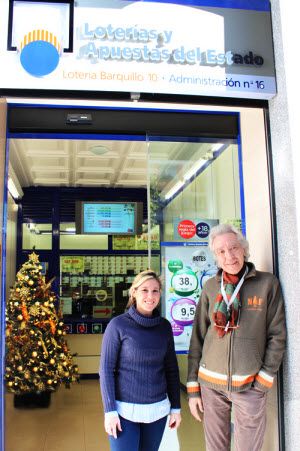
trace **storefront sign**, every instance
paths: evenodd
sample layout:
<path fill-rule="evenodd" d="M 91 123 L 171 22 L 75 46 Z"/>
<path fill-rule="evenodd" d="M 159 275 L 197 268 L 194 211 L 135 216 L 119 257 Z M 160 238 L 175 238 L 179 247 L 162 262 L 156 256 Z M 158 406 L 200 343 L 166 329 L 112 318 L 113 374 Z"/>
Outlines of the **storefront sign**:
<path fill-rule="evenodd" d="M 1 60 L 0 89 L 100 91 L 120 91 L 125 92 L 179 94 L 266 99 L 273 97 L 276 93 L 275 75 L 269 2 L 264 0 L 250 2 L 246 0 L 158 1 L 131 1 L 123 0 L 75 2 L 74 11 L 74 23 L 69 23 L 69 4 L 59 3 L 15 1 L 11 17 L 12 27 L 8 26 L 9 0 L 1 2 L 0 13 L 0 56 Z"/>

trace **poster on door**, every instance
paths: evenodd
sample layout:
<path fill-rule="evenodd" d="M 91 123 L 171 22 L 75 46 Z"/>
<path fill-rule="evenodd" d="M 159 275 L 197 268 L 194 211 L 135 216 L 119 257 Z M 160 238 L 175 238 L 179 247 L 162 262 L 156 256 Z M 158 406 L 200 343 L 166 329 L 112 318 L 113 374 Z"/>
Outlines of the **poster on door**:
<path fill-rule="evenodd" d="M 179 353 L 187 353 L 191 336 L 194 317 L 196 308 L 203 286 L 207 279 L 214 276 L 217 272 L 214 257 L 208 247 L 208 243 L 190 243 L 175 242 L 171 243 L 162 243 L 162 251 L 164 282 L 164 312 L 165 316 L 170 322 L 172 327 L 176 352 Z"/>
<path fill-rule="evenodd" d="M 174 240 L 178 241 L 187 242 L 197 242 L 207 244 L 208 242 L 208 238 L 211 228 L 217 225 L 220 221 L 213 219 L 204 219 L 198 218 L 184 217 L 182 218 L 175 218 L 173 222 L 174 226 Z"/>

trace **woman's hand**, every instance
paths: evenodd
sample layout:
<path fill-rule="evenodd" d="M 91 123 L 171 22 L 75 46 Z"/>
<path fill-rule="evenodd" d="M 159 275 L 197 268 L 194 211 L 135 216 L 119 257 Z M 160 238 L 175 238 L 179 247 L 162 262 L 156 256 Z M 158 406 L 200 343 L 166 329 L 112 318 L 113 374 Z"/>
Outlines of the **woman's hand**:
<path fill-rule="evenodd" d="M 189 398 L 189 406 L 191 414 L 193 415 L 196 420 L 201 422 L 202 420 L 200 416 L 200 413 L 203 413 L 203 406 L 201 397 L 192 397 L 194 398 Z"/>
<path fill-rule="evenodd" d="M 110 435 L 112 435 L 116 440 L 117 438 L 117 430 L 121 432 L 122 430 L 119 416 L 105 416 L 104 427 L 105 427 L 105 431 Z"/>
<path fill-rule="evenodd" d="M 181 422 L 181 414 L 179 413 L 171 413 L 170 416 L 169 423 L 169 427 L 172 429 L 177 429 L 179 426 Z"/>

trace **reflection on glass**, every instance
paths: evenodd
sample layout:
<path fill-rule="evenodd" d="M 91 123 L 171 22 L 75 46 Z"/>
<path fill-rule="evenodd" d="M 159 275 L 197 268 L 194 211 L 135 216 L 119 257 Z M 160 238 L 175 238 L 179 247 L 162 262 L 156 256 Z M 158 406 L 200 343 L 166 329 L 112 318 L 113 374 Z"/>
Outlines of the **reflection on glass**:
<path fill-rule="evenodd" d="M 75 318 L 109 319 L 112 317 L 124 312 L 128 299 L 128 290 L 136 273 L 148 268 L 148 256 L 144 254 L 109 255 L 66 255 L 60 257 L 60 298 L 62 311 L 64 315 L 69 315 Z M 159 271 L 159 256 L 153 256 L 151 261 L 154 270 Z"/>
<path fill-rule="evenodd" d="M 30 223 L 22 223 L 22 250 L 29 249 L 33 249 L 34 246 L 38 250 L 52 250 L 52 224 Z"/>
<path fill-rule="evenodd" d="M 240 179 L 242 175 L 239 164 L 238 146 L 231 141 L 217 142 L 198 142 L 175 138 L 168 141 L 161 139 L 159 143 L 156 139 L 148 142 L 149 156 L 151 211 L 151 219 L 150 230 L 155 223 L 160 226 L 162 276 L 164 283 L 161 303 L 163 314 L 171 323 L 176 351 L 184 353 L 188 352 L 194 316 L 204 282 L 215 274 L 217 270 L 214 257 L 208 247 L 208 239 L 211 228 L 221 222 L 229 222 L 241 226 L 243 197 L 240 191 Z"/>
<path fill-rule="evenodd" d="M 151 208 L 151 225 L 160 224 L 163 230 L 163 241 L 175 240 L 174 233 L 174 225 L 178 219 L 210 219 L 222 222 L 233 222 L 236 226 L 241 226 L 241 209 L 238 146 L 231 141 L 214 142 L 152 141 L 149 145 L 149 161 Z"/>
<path fill-rule="evenodd" d="M 91 235 L 75 234 L 75 222 L 66 222 L 64 223 L 60 223 L 60 249 L 63 250 L 108 250 L 108 235 Z"/>

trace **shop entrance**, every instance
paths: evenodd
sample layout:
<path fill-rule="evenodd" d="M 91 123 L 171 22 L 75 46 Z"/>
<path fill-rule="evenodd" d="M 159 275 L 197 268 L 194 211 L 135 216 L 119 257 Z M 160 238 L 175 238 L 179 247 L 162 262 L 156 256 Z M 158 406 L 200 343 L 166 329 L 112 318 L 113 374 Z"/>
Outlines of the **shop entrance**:
<path fill-rule="evenodd" d="M 12 195 L 8 194 L 6 233 L 6 258 L 3 262 L 6 270 L 6 299 L 9 299 L 9 287 L 13 285 L 16 269 L 24 262 L 34 246 L 49 278 L 56 276 L 52 286 L 59 296 L 65 321 L 69 328 L 68 342 L 73 352 L 79 353 L 76 359 L 83 377 L 98 373 L 101 334 L 110 318 L 124 311 L 128 288 L 134 274 L 149 267 L 166 276 L 166 250 L 175 243 L 192 245 L 201 242 L 201 234 L 195 233 L 193 237 L 178 233 L 178 225 L 185 221 L 195 225 L 219 222 L 232 222 L 253 238 L 256 232 L 255 221 L 246 214 L 253 206 L 253 176 L 255 172 L 250 163 L 253 156 L 242 148 L 239 130 L 240 113 L 230 112 L 214 114 L 196 113 L 139 111 L 141 118 L 119 110 L 120 117 L 115 116 L 116 110 L 107 111 L 101 124 L 102 110 L 90 112 L 95 116 L 91 124 L 79 123 L 78 129 L 66 121 L 69 113 L 60 121 L 62 110 L 47 110 L 47 122 L 41 119 L 46 110 L 35 108 L 16 108 L 12 106 L 9 116 L 7 178 L 14 181 L 21 193 L 18 209 Z M 138 205 L 134 224 L 138 226 L 138 233 L 78 233 L 78 209 L 83 201 L 110 204 L 121 203 Z M 189 431 L 178 433 L 178 438 L 167 436 L 161 450 L 170 448 L 170 439 L 182 451 L 199 447 L 199 438 L 195 436 L 195 444 L 188 441 Z M 181 348 L 178 342 L 181 382 L 185 386 L 186 372 L 186 342 Z M 7 437 L 7 451 L 13 438 L 8 430 Z M 161 306 L 166 313 L 166 292 Z M 264 197 L 259 203 L 265 202 L 269 208 L 269 200 Z M 253 245 L 254 252 L 261 260 L 260 253 Z M 263 185 L 262 193 L 268 192 L 268 186 Z M 247 132 L 243 141 L 247 150 Z M 265 162 L 265 154 L 259 157 Z M 39 110 L 34 117 L 33 109 Z M 274 422 L 271 436 L 274 437 Z"/>

